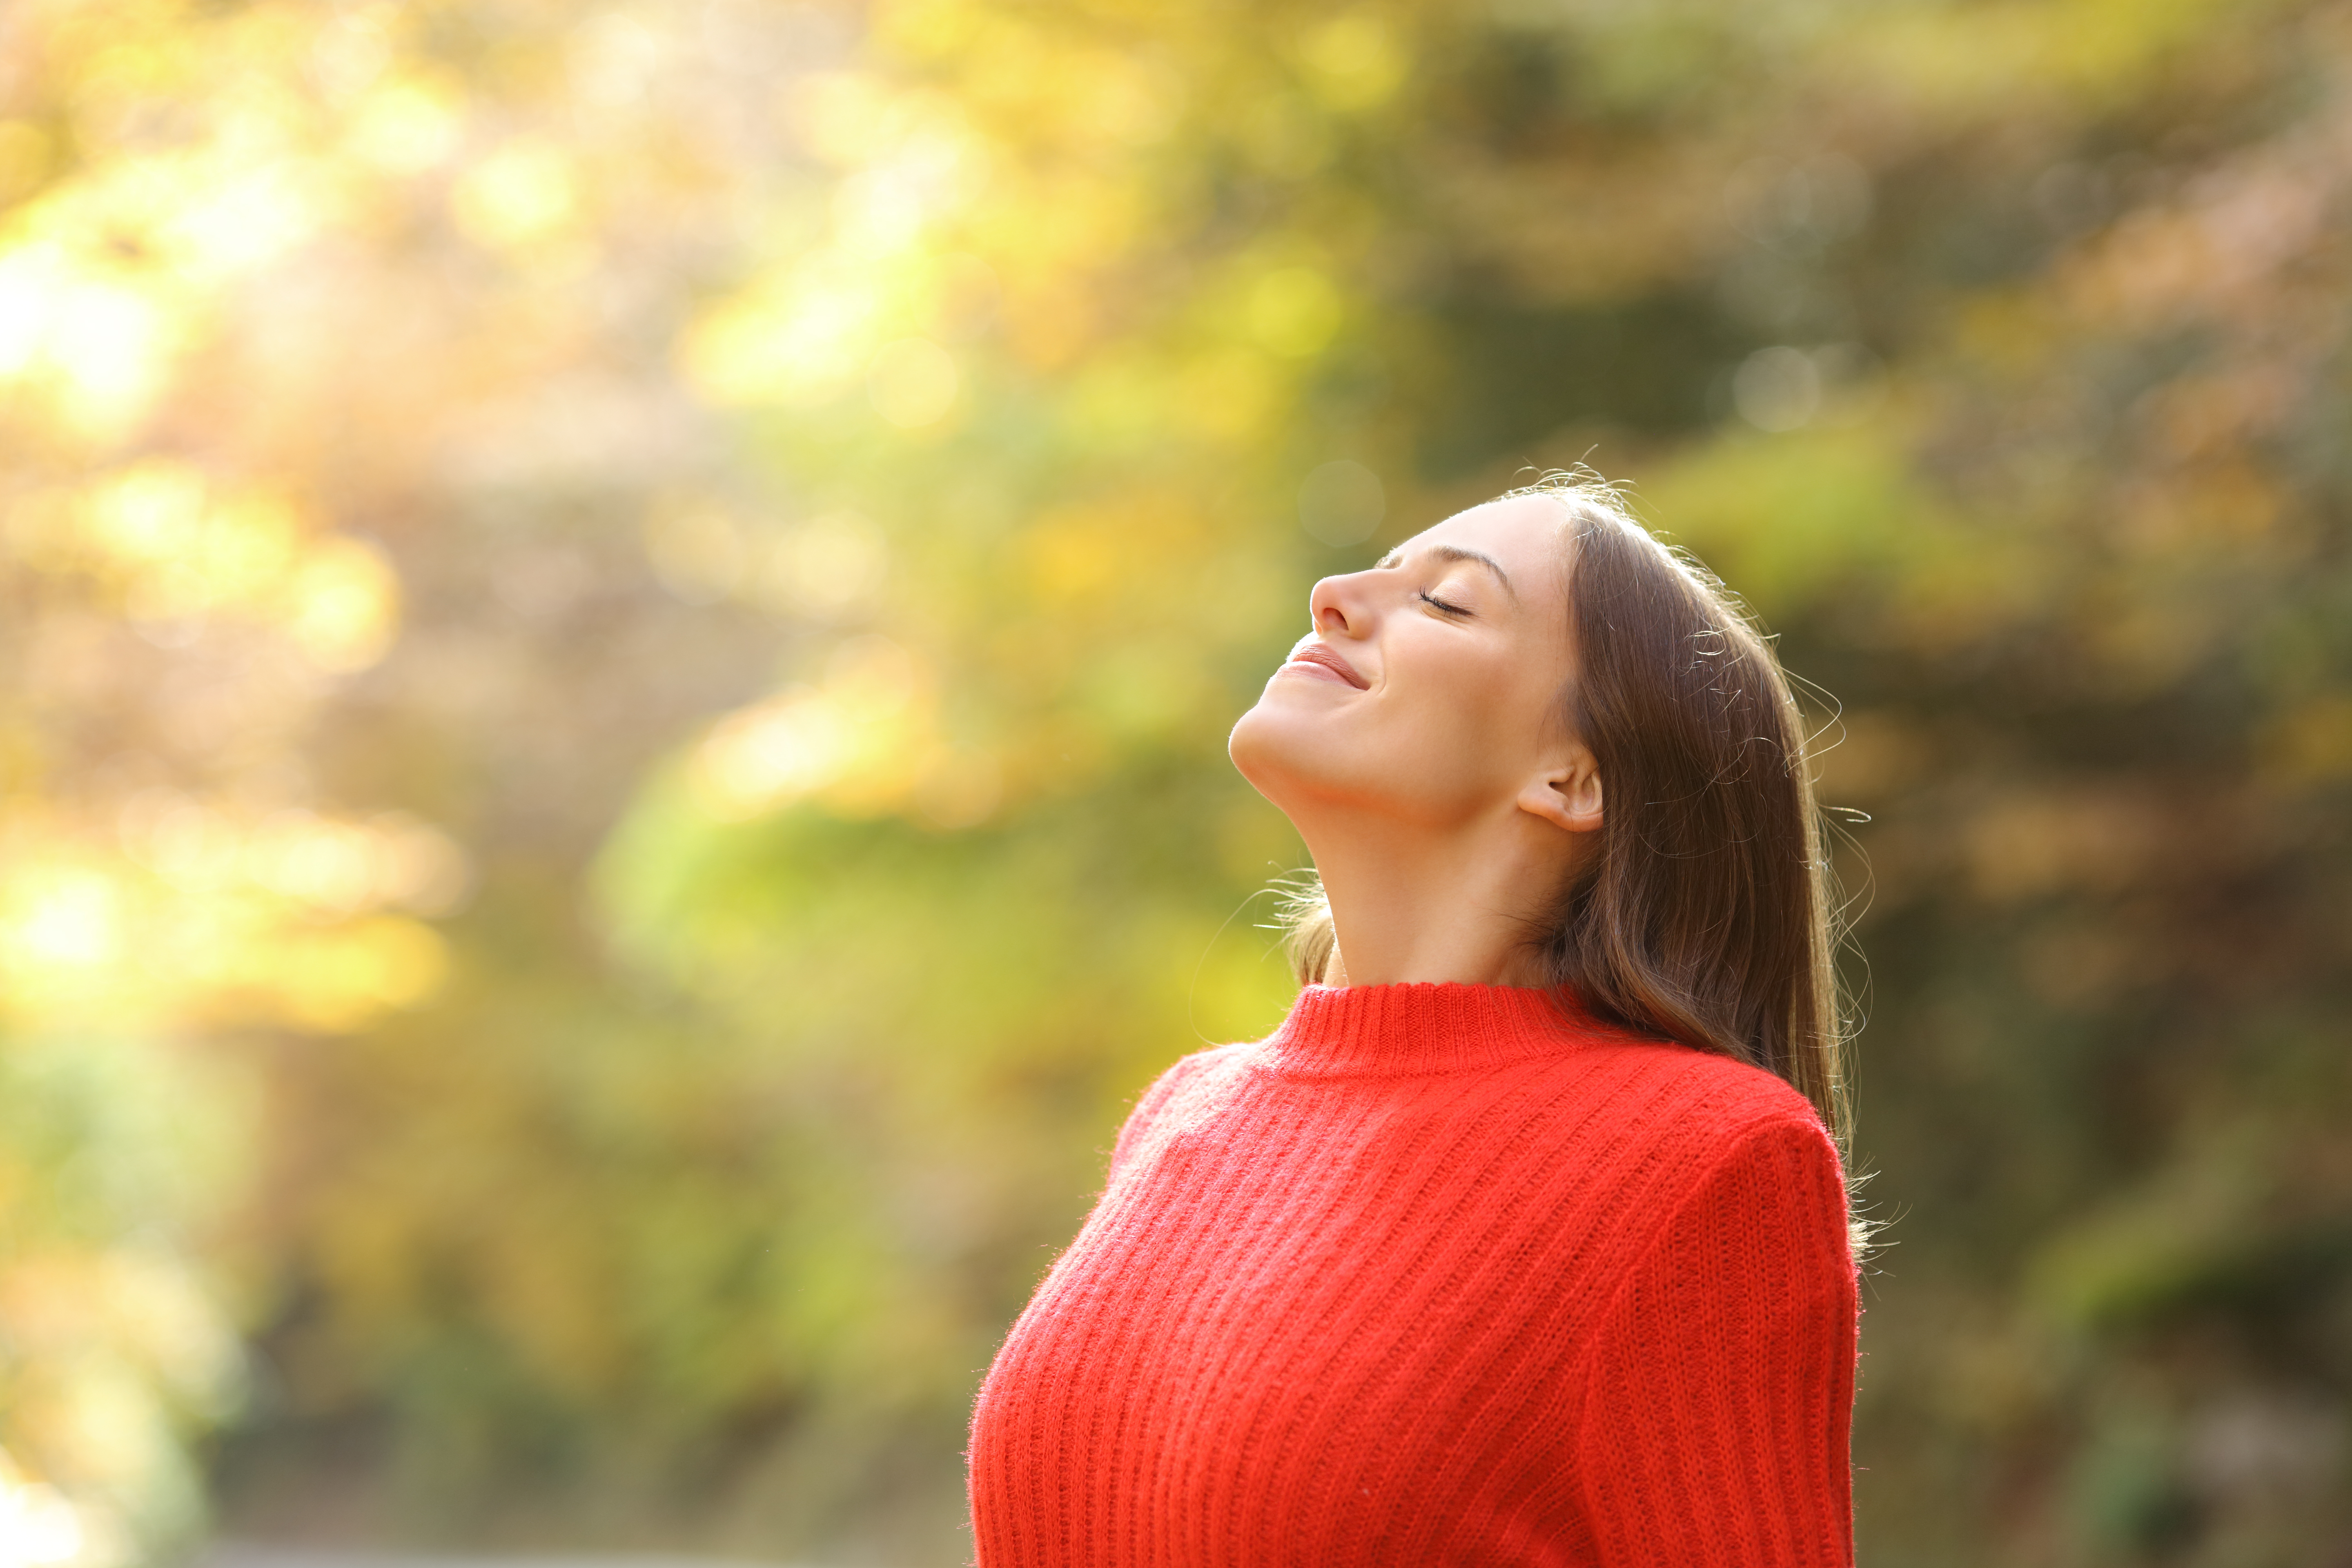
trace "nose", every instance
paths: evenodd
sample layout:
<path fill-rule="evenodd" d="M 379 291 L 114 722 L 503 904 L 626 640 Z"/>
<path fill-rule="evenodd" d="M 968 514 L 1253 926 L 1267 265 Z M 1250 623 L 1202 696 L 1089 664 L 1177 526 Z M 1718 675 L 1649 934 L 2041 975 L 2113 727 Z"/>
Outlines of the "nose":
<path fill-rule="evenodd" d="M 1314 585 L 1309 597 L 1310 620 L 1315 632 L 1328 636 L 1334 634 L 1360 637 L 1368 634 L 1372 611 L 1362 592 L 1361 573 L 1323 578 Z"/>

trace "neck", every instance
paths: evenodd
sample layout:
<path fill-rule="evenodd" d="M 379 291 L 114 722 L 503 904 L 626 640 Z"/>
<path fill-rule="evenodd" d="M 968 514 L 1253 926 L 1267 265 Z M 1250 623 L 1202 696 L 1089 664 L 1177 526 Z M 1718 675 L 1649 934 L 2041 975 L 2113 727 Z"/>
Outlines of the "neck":
<path fill-rule="evenodd" d="M 1515 809 L 1508 817 L 1473 823 L 1449 832 L 1412 831 L 1387 821 L 1339 820 L 1318 823 L 1306 838 L 1331 907 L 1339 951 L 1328 983 L 1354 986 L 1420 983 L 1528 985 L 1542 984 L 1529 954 L 1530 921 L 1542 916 L 1560 880 L 1557 839 L 1545 843 L 1528 829 L 1541 826 Z"/>

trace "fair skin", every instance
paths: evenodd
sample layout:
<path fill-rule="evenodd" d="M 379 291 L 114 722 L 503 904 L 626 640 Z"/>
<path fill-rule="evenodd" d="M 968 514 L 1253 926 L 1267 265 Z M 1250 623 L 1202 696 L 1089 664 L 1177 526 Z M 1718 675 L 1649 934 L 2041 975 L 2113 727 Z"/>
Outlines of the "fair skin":
<path fill-rule="evenodd" d="M 1245 778 L 1288 816 L 1308 847 L 1330 901 L 1339 948 L 1329 983 L 1358 985 L 1421 982 L 1537 984 L 1526 951 L 1528 931 L 1598 842 L 1602 787 L 1591 753 L 1567 732 L 1559 710 L 1563 679 L 1574 676 L 1567 605 L 1569 552 L 1560 507 L 1545 497 L 1519 497 L 1472 507 L 1408 541 L 1370 570 L 1322 580 L 1309 595 L 1312 628 L 1231 732 L 1229 753 Z"/>

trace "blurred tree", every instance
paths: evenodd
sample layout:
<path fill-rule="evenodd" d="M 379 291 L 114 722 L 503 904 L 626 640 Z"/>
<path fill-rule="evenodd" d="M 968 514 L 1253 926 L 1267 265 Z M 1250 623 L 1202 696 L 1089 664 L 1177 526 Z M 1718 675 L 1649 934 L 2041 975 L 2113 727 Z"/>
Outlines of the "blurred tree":
<path fill-rule="evenodd" d="M 1286 994 L 1250 897 L 1298 847 L 1221 759 L 1222 731 L 1294 630 L 1306 584 L 1538 465 L 1591 457 L 1746 593 L 1846 710 L 1823 735 L 1830 798 L 1872 811 L 1860 1154 L 1891 1228 L 1866 1321 L 1858 1510 L 1873 1562 L 2329 1563 L 2352 1544 L 2352 1165 L 2345 1139 L 2352 610 L 2341 450 L 2351 7 L 2313 3 L 1288 5 L 1150 11 L 1103 1 L 567 6 L 479 0 L 390 5 L 31 3 L 0 13 L 0 1557 L 100 1564 L 192 1527 L 184 1435 L 248 1401 L 215 1468 L 240 1529 L 622 1542 L 925 1562 L 955 1554 L 962 1410 L 996 1337 L 1080 1212 L 1126 1099 L 1189 1044 L 1268 1027 Z"/>

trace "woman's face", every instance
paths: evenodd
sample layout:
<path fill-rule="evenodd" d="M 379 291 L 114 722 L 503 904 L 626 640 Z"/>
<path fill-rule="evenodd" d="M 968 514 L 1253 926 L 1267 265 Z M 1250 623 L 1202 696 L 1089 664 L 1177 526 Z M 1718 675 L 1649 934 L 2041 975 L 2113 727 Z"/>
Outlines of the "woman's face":
<path fill-rule="evenodd" d="M 1567 603 L 1570 542 L 1562 508 L 1546 497 L 1494 500 L 1456 514 L 1404 542 L 1371 569 L 1320 581 L 1309 595 L 1313 632 L 1297 645 L 1233 731 L 1228 750 L 1241 773 L 1314 841 L 1313 819 L 1328 810 L 1370 815 L 1441 832 L 1517 810 L 1524 795 L 1573 747 L 1558 711 L 1564 681 L 1573 673 Z"/>

